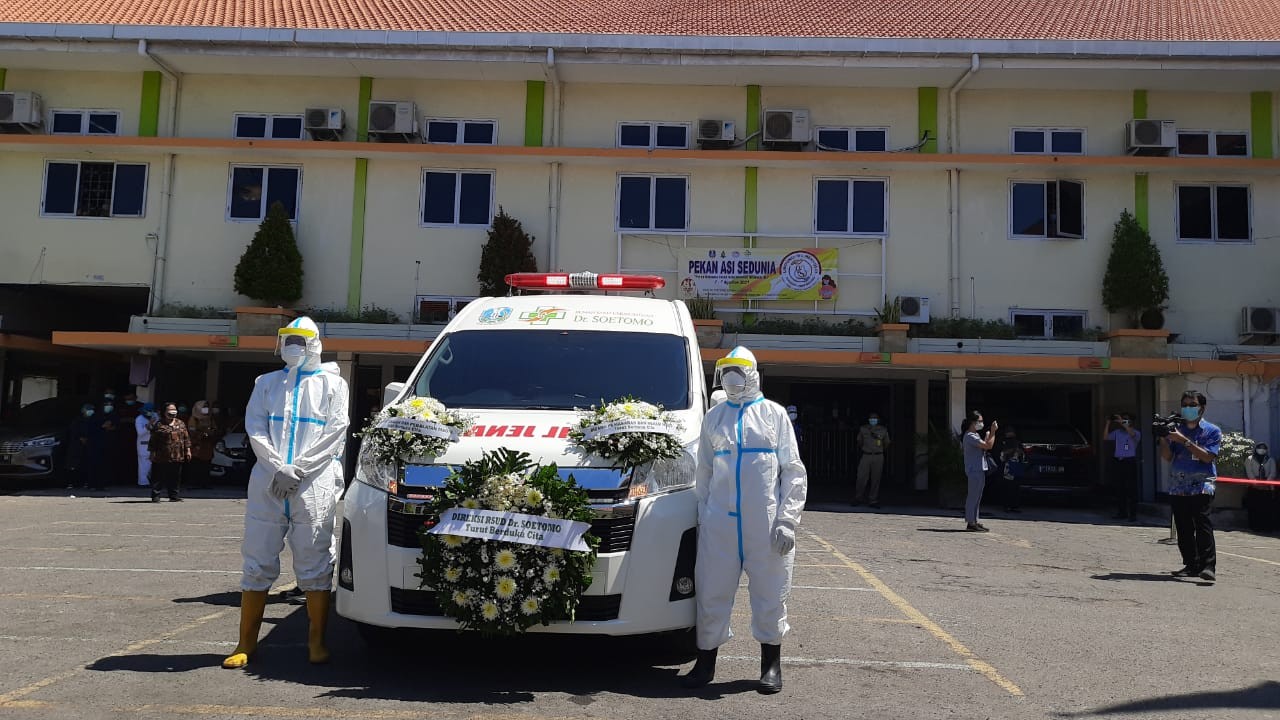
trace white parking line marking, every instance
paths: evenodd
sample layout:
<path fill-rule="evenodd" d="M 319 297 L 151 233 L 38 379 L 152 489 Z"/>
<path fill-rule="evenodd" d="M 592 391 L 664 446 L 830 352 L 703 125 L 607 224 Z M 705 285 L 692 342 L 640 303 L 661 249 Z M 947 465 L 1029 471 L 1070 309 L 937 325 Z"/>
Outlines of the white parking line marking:
<path fill-rule="evenodd" d="M 229 540 L 240 540 L 243 538 L 239 535 L 233 536 L 207 536 L 173 535 L 129 534 L 103 533 L 41 533 L 42 536 L 92 537 L 123 537 L 134 538 L 191 540 L 198 539 Z"/>
<path fill-rule="evenodd" d="M 128 525 L 151 526 L 170 526 L 174 525 L 187 526 L 211 526 L 218 527 L 225 526 L 227 523 L 217 523 L 187 522 L 178 520 L 159 522 L 140 522 L 118 521 L 89 521 L 68 520 L 59 522 L 62 524 L 71 525 L 108 525 L 115 526 Z M 243 515 L 237 515 L 236 518 L 243 518 Z"/>
<path fill-rule="evenodd" d="M 876 592 L 875 588 L 853 587 L 812 586 L 806 585 L 792 585 L 791 589 L 819 590 L 840 591 L 869 592 Z M 748 585 L 744 583 L 737 586 L 741 589 L 748 588 Z"/>
<path fill-rule="evenodd" d="M 197 574 L 213 574 L 242 575 L 242 570 L 208 570 L 174 569 L 134 568 L 105 568 L 81 567 L 31 566 L 20 567 L 15 566 L 3 566 L 0 570 L 25 571 L 69 571 L 92 572 L 119 572 L 152 573 Z"/>
<path fill-rule="evenodd" d="M 1246 559 L 1273 565 L 1280 566 L 1280 562 L 1244 555 L 1236 554 L 1219 550 L 1217 554 Z"/>
<path fill-rule="evenodd" d="M 0 547 L 0 551 L 5 552 L 37 551 L 44 552 L 67 552 L 80 554 L 87 553 L 122 552 L 139 553 L 139 547 L 99 547 L 89 548 L 67 547 L 11 547 Z M 166 549 L 148 548 L 141 552 L 149 555 L 160 554 L 176 554 L 180 555 L 201 554 L 214 554 L 223 555 L 230 554 L 239 555 L 243 551 L 236 549 L 215 550 L 197 549 Z"/>
<path fill-rule="evenodd" d="M 886 661 L 833 658 L 821 659 L 783 656 L 782 660 L 787 663 L 817 665 L 843 665 L 863 667 L 887 667 L 917 669 L 932 669 L 959 670 L 969 672 L 977 672 L 974 668 L 964 664 L 926 662 L 912 661 Z M 720 659 L 735 661 L 759 661 L 759 656 L 727 656 L 721 655 Z"/>

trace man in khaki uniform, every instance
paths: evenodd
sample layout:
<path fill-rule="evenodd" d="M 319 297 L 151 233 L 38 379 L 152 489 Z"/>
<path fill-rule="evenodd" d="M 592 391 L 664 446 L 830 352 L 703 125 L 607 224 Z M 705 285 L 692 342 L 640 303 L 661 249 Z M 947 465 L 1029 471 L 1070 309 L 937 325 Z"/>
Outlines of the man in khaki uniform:
<path fill-rule="evenodd" d="M 884 455 L 890 443 L 890 437 L 886 428 L 880 424 L 880 419 L 877 413 L 871 412 L 868 418 L 868 422 L 861 427 L 857 435 L 856 442 L 861 455 L 857 471 L 854 501 L 854 507 L 867 501 L 872 508 L 880 508 L 878 496 L 884 461 Z"/>

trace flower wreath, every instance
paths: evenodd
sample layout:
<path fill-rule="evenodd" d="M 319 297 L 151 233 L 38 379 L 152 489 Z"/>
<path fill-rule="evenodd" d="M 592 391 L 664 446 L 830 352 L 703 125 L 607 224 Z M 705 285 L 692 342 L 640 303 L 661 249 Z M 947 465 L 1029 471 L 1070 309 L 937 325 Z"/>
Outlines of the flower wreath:
<path fill-rule="evenodd" d="M 387 406 L 373 415 L 359 436 L 362 440 L 362 452 L 372 461 L 380 463 L 408 462 L 416 458 L 439 456 L 468 429 L 475 423 L 473 419 L 450 409 L 432 397 L 411 397 L 399 403 Z"/>
<path fill-rule="evenodd" d="M 599 539 L 588 534 L 582 537 L 590 551 L 575 551 L 514 542 L 496 541 L 431 532 L 443 513 L 455 508 L 523 514 L 588 523 L 593 519 L 586 494 L 571 478 L 562 480 L 555 465 L 536 465 L 528 454 L 499 448 L 457 468 L 434 497 L 423 506 L 428 518 L 418 533 L 424 551 L 420 559 L 422 587 L 435 590 L 442 613 L 457 620 L 462 629 L 475 629 L 487 634 L 514 635 L 538 623 L 573 620 L 580 596 L 590 585 Z"/>
<path fill-rule="evenodd" d="M 624 397 L 612 402 L 581 411 L 579 422 L 570 430 L 569 436 L 577 445 L 590 452 L 612 461 L 620 468 L 634 468 L 652 461 L 678 458 L 684 450 L 680 437 L 684 424 L 673 414 L 665 411 L 661 406 L 637 400 L 631 397 Z"/>

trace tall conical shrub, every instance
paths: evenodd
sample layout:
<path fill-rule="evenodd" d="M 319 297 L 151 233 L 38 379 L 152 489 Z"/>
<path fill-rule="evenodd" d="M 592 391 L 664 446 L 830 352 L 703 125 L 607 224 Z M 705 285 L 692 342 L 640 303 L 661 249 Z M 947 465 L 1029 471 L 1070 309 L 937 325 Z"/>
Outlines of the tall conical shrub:
<path fill-rule="evenodd" d="M 234 273 L 234 289 L 239 294 L 274 305 L 279 304 L 291 304 L 301 298 L 303 277 L 302 257 L 295 240 L 292 226 L 282 203 L 277 201 L 272 204 L 249 245 L 239 260 Z"/>
<path fill-rule="evenodd" d="M 517 272 L 537 272 L 537 264 L 531 249 L 535 238 L 525 232 L 520 222 L 500 207 L 488 231 L 488 239 L 482 249 L 478 278 L 481 296 L 501 296 L 507 294 L 508 287 L 505 281 L 505 275 Z"/>
<path fill-rule="evenodd" d="M 1163 307 L 1169 296 L 1169 280 L 1164 268 L 1159 250 L 1148 233 L 1126 209 L 1114 227 L 1112 246 L 1103 280 L 1102 297 L 1104 307 L 1108 312 L 1128 314 L 1134 322 L 1145 311 Z"/>

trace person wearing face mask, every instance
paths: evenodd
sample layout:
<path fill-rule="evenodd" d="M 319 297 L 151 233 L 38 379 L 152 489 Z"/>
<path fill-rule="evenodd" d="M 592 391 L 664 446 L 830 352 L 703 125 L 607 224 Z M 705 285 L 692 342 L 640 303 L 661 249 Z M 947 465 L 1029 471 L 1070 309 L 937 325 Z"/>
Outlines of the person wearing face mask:
<path fill-rule="evenodd" d="M 793 431 L 797 442 L 797 447 L 800 447 L 803 442 L 803 432 L 799 420 L 798 408 L 794 405 L 788 405 L 786 408 L 787 415 L 792 424 Z"/>
<path fill-rule="evenodd" d="M 1134 427 L 1132 415 L 1125 413 L 1113 415 L 1103 431 L 1113 446 L 1112 455 L 1109 469 L 1110 483 L 1115 490 L 1118 504 L 1114 519 L 1136 520 L 1140 478 L 1138 460 L 1138 449 L 1142 433 Z"/>
<path fill-rule="evenodd" d="M 755 358 L 747 348 L 737 347 L 716 363 L 715 382 L 725 390 L 728 399 L 707 411 L 702 424 L 695 477 L 695 493 L 699 505 L 695 579 L 697 590 L 697 660 L 693 669 L 680 680 L 683 688 L 703 687 L 713 679 L 718 648 L 731 637 L 730 619 L 742 572 L 747 573 L 753 636 L 761 645 L 761 673 L 757 691 L 768 694 L 781 691 L 781 641 L 789 629 L 786 607 L 791 582 L 796 530 L 807 494 L 807 473 L 799 455 L 792 426 L 783 407 L 762 397 Z"/>
<path fill-rule="evenodd" d="M 1172 506 L 1179 548 L 1184 564 L 1183 568 L 1172 573 L 1176 577 L 1198 577 L 1211 582 L 1216 582 L 1216 548 L 1210 512 L 1216 486 L 1216 458 L 1221 449 L 1221 429 L 1203 418 L 1208 398 L 1193 389 L 1182 393 L 1180 412 L 1183 420 L 1181 429 L 1175 429 L 1160 439 L 1161 457 L 1170 463 L 1170 487 L 1168 492 Z"/>
<path fill-rule="evenodd" d="M 861 426 L 856 437 L 856 444 L 861 454 L 857 469 L 854 498 L 852 503 L 855 507 L 866 501 L 872 508 L 880 508 L 878 496 L 884 462 L 884 455 L 890 443 L 890 437 L 886 428 L 880 424 L 880 416 L 874 411 L 869 414 L 867 423 Z"/>
<path fill-rule="evenodd" d="M 964 463 L 964 468 L 968 483 L 965 510 L 966 530 L 972 532 L 989 532 L 988 528 L 979 523 L 979 509 L 985 485 L 987 473 L 991 470 L 987 452 L 993 448 L 997 438 L 998 422 L 993 421 L 988 429 L 981 413 L 975 410 L 962 421 L 961 428 Z"/>
<path fill-rule="evenodd" d="M 181 502 L 180 493 L 184 466 L 191 461 L 191 444 L 186 425 L 179 416 L 176 403 L 164 403 L 161 415 L 149 425 L 149 447 L 152 463 L 151 502 L 159 502 L 161 493 L 167 493 L 170 502 Z"/>
<path fill-rule="evenodd" d="M 95 468 L 90 459 L 95 453 L 95 447 L 102 442 L 102 431 L 96 415 L 96 409 L 93 403 L 85 403 L 80 408 L 79 415 L 72 425 L 69 435 L 69 445 L 66 461 L 69 474 L 66 490 L 89 487 Z"/>
<path fill-rule="evenodd" d="M 158 418 L 154 404 L 149 402 L 142 405 L 138 414 L 134 421 L 135 439 L 135 450 L 137 457 L 138 468 L 137 483 L 138 487 L 149 487 L 152 466 L 149 446 L 150 442 L 150 424 Z"/>
<path fill-rule="evenodd" d="M 121 431 L 121 421 L 119 412 L 116 406 L 117 398 L 114 390 L 108 388 L 104 393 L 95 415 L 95 421 L 99 426 L 102 434 L 100 446 L 96 448 L 92 457 L 97 469 L 93 471 L 89 488 L 93 490 L 104 490 L 113 483 L 117 472 L 123 469 L 132 460 L 126 455 L 124 460 L 120 451 Z"/>
<path fill-rule="evenodd" d="M 187 466 L 186 477 L 188 484 L 198 487 L 207 487 L 209 483 L 209 473 L 216 443 L 221 437 L 208 403 L 203 399 L 194 404 L 191 416 L 187 423 L 192 445 L 192 462 Z"/>
<path fill-rule="evenodd" d="M 1244 507 L 1248 513 L 1249 528 L 1256 532 L 1270 532 L 1280 527 L 1280 504 L 1276 486 L 1256 485 L 1248 487 L 1244 500 Z M 1269 455 L 1269 446 L 1265 443 L 1257 443 L 1251 454 L 1245 461 L 1246 478 L 1252 480 L 1274 481 L 1277 477 L 1276 461 Z"/>
<path fill-rule="evenodd" d="M 286 368 L 257 377 L 245 414 L 245 429 L 257 460 L 250 475 L 246 504 L 239 641 L 234 651 L 222 663 L 224 668 L 243 668 L 255 652 L 268 592 L 280 573 L 280 554 L 288 538 L 298 588 L 304 592 L 309 625 L 308 652 L 310 663 L 327 663 L 330 654 L 324 644 L 334 563 L 333 532 L 338 494 L 344 486 L 341 459 L 344 450 L 348 424 L 349 388 L 335 363 L 321 363 L 322 346 L 317 326 L 309 317 L 300 317 L 279 331 L 278 349 Z"/>

